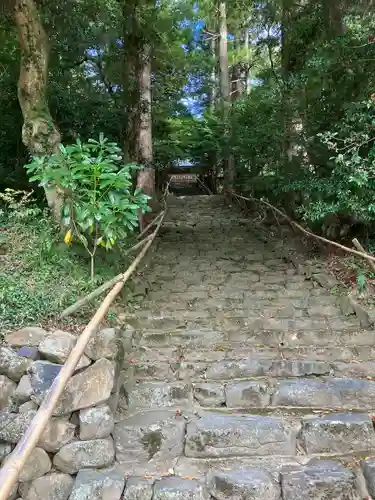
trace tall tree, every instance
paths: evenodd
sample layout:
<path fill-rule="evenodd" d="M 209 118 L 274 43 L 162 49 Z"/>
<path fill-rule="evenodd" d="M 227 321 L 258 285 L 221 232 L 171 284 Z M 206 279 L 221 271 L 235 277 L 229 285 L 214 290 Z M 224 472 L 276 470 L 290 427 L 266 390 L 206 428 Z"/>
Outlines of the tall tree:
<path fill-rule="evenodd" d="M 124 0 L 123 14 L 124 20 L 123 36 L 124 66 L 123 70 L 124 80 L 123 91 L 125 110 L 125 148 L 128 160 L 136 162 L 142 165 L 142 169 L 138 172 L 137 186 L 142 189 L 153 199 L 155 192 L 155 173 L 153 161 L 152 114 L 152 50 L 151 46 L 153 31 L 149 29 L 152 17 L 155 12 L 154 2 L 150 0 L 143 0 L 139 2 L 135 0 L 130 1 Z M 140 225 L 144 226 L 144 217 L 140 215 Z"/>
<path fill-rule="evenodd" d="M 15 22 L 17 27 L 21 52 L 21 64 L 18 85 L 18 97 L 24 120 L 22 131 L 22 138 L 31 155 L 48 155 L 56 151 L 61 139 L 59 131 L 51 116 L 46 95 L 48 76 L 48 57 L 49 49 L 47 36 L 43 27 L 38 10 L 33 0 L 17 0 L 15 7 Z M 45 187 L 46 199 L 56 219 L 60 221 L 62 201 L 61 195 L 54 186 Z"/>
<path fill-rule="evenodd" d="M 139 118 L 137 136 L 137 160 L 143 166 L 138 175 L 137 186 L 143 189 L 145 193 L 152 197 L 155 195 L 155 171 L 153 161 L 153 148 L 152 125 L 152 99 L 151 76 L 152 71 L 151 56 L 151 47 L 148 43 L 144 43 L 139 66 Z"/>
<path fill-rule="evenodd" d="M 224 191 L 229 194 L 233 189 L 235 174 L 235 167 L 234 156 L 229 148 L 229 140 L 231 135 L 230 120 L 230 106 L 231 106 L 230 91 L 228 57 L 228 40 L 227 17 L 227 7 L 225 1 L 220 1 L 219 6 L 219 31 L 220 35 L 219 42 L 219 57 L 220 79 L 220 89 L 222 112 L 222 116 L 224 124 L 224 136 L 225 146 L 223 163 L 224 173 Z"/>

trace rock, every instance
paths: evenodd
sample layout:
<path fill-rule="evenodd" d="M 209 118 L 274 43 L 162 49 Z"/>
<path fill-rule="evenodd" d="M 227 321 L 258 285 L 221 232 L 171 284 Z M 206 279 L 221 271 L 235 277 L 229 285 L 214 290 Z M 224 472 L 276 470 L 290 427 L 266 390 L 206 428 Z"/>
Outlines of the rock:
<path fill-rule="evenodd" d="M 27 375 L 23 375 L 16 389 L 15 393 L 15 397 L 18 402 L 22 404 L 30 400 L 33 393 L 33 389 L 31 385 L 31 381 L 29 376 Z"/>
<path fill-rule="evenodd" d="M 44 431 L 38 444 L 38 446 L 48 452 L 57 452 L 61 447 L 69 442 L 73 439 L 74 435 L 75 426 L 65 420 L 53 418 L 48 423 Z M 17 444 L 31 422 L 36 413 L 35 411 L 26 411 L 28 412 L 20 413 L 0 412 L 0 441 Z"/>
<path fill-rule="evenodd" d="M 4 441 L 8 443 L 17 444 L 20 439 L 26 430 L 35 414 L 35 412 L 31 412 L 19 414 L 15 413 L 7 412 L 0 412 L 0 441 Z"/>
<path fill-rule="evenodd" d="M 266 470 L 251 468 L 240 468 L 231 471 L 217 470 L 212 470 L 208 473 L 207 482 L 209 490 L 213 498 L 217 500 L 281 500 L 281 490 L 279 485 Z"/>
<path fill-rule="evenodd" d="M 11 444 L 3 442 L 0 442 L 0 465 L 6 457 L 12 452 L 13 448 L 13 447 Z"/>
<path fill-rule="evenodd" d="M 18 347 L 18 348 L 26 346 L 29 347 L 37 347 L 48 334 L 47 330 L 37 327 L 26 327 L 19 330 L 6 335 L 5 340 L 6 343 L 13 347 Z"/>
<path fill-rule="evenodd" d="M 277 360 L 249 358 L 241 360 L 226 360 L 220 361 L 211 365 L 206 372 L 206 378 L 214 380 L 230 380 L 238 378 L 247 378 L 263 376 L 280 377 L 300 377 L 314 375 L 322 375 L 330 373 L 330 366 L 327 362 L 319 361 L 293 360 Z"/>
<path fill-rule="evenodd" d="M 361 462 L 361 463 L 363 474 L 365 478 L 368 490 L 370 496 L 374 498 L 375 496 L 375 459 L 367 459 Z"/>
<path fill-rule="evenodd" d="M 302 420 L 302 427 L 301 436 L 302 442 L 308 454 L 319 454 L 328 453 L 339 454 L 353 452 L 364 452 L 375 448 L 375 435 L 372 421 L 367 414 L 351 413 L 336 413 L 325 415 L 320 418 L 311 417 L 307 417 Z"/>
<path fill-rule="evenodd" d="M 346 500 L 362 500 L 356 489 L 356 478 L 353 472 L 347 469 L 338 462 L 328 461 L 313 461 L 301 469 L 294 470 L 282 471 L 280 475 L 283 496 L 283 500 L 321 500 L 325 499 Z"/>
<path fill-rule="evenodd" d="M 225 389 L 226 397 L 226 406 L 233 408 L 249 408 L 253 407 L 264 408 L 270 404 L 271 392 L 267 383 L 259 381 L 247 381 L 243 382 L 235 382 L 227 384 Z"/>
<path fill-rule="evenodd" d="M 79 414 L 80 428 L 80 439 L 85 440 L 105 438 L 109 436 L 113 432 L 114 426 L 114 417 L 108 405 L 101 405 L 103 406 L 89 408 L 81 410 Z"/>
<path fill-rule="evenodd" d="M 333 378 L 327 377 L 323 379 L 282 380 L 276 385 L 276 389 L 272 399 L 272 405 L 277 406 L 291 406 L 346 409 L 359 408 L 372 408 L 375 395 L 375 382 L 367 380 L 343 378 Z"/>
<path fill-rule="evenodd" d="M 151 500 L 153 495 L 153 480 L 140 477 L 133 477 L 127 480 L 123 500 Z"/>
<path fill-rule="evenodd" d="M 327 273 L 319 273 L 317 274 L 313 274 L 312 276 L 313 280 L 317 282 L 322 287 L 327 289 L 331 289 L 338 285 L 338 283 L 337 279 L 333 276 Z"/>
<path fill-rule="evenodd" d="M 17 351 L 17 355 L 23 357 L 27 358 L 33 361 L 40 359 L 39 351 L 38 351 L 37 347 L 30 347 L 24 346 L 26 347 L 22 347 Z"/>
<path fill-rule="evenodd" d="M 4 347 L 0 347 L 0 374 L 7 376 L 10 379 L 15 382 L 18 382 L 21 378 L 27 371 L 30 365 L 30 361 L 26 358 L 20 357 L 11 349 Z"/>
<path fill-rule="evenodd" d="M 113 469 L 104 469 L 100 470 L 79 470 L 72 493 L 69 500 L 120 500 L 125 486 L 124 474 L 120 473 Z"/>
<path fill-rule="evenodd" d="M 179 407 L 191 405 L 192 399 L 192 393 L 188 384 L 181 382 L 168 383 L 164 382 L 145 382 L 133 386 L 128 396 L 128 406 L 129 412 L 139 409 L 148 408 Z"/>
<path fill-rule="evenodd" d="M 11 489 L 10 493 L 7 499 L 8 500 L 13 500 L 17 499 L 18 495 L 18 483 L 16 483 Z"/>
<path fill-rule="evenodd" d="M 177 477 L 168 477 L 157 481 L 154 486 L 153 500 L 210 500 L 210 496 L 204 485 L 195 480 L 184 479 Z"/>
<path fill-rule="evenodd" d="M 68 357 L 77 340 L 77 338 L 70 333 L 59 330 L 47 336 L 39 345 L 38 349 L 44 358 L 53 363 L 64 364 Z M 77 370 L 88 366 L 92 363 L 84 354 L 80 359 L 76 368 Z"/>
<path fill-rule="evenodd" d="M 76 426 L 68 421 L 62 419 L 56 418 L 52 418 L 48 423 L 39 441 L 38 446 L 42 448 L 46 451 L 51 453 L 55 453 L 59 451 L 61 447 L 71 442 L 74 438 Z"/>
<path fill-rule="evenodd" d="M 350 297 L 349 299 L 351 302 L 356 315 L 360 322 L 360 326 L 367 329 L 371 328 L 373 325 L 373 319 L 371 318 L 369 313 L 367 309 L 361 305 L 358 301 L 353 299 Z"/>
<path fill-rule="evenodd" d="M 197 384 L 194 384 L 194 399 L 202 406 L 212 407 L 217 406 L 224 406 L 225 402 L 225 397 L 224 388 L 222 385 L 213 383 L 201 383 Z"/>
<path fill-rule="evenodd" d="M 46 474 L 50 471 L 51 467 L 51 463 L 50 459 L 48 455 L 43 449 L 39 448 L 35 448 L 30 455 L 20 473 L 19 477 L 19 481 L 22 483 L 32 481 Z"/>
<path fill-rule="evenodd" d="M 188 423 L 185 444 L 185 456 L 199 458 L 242 456 L 250 456 L 274 454 L 285 455 L 295 455 L 295 432 L 287 421 L 277 418 L 262 416 L 233 416 L 217 414 L 205 414 L 202 418 L 193 420 Z"/>
<path fill-rule="evenodd" d="M 341 310 L 343 314 L 347 315 L 351 315 L 355 313 L 352 303 L 348 295 L 343 295 L 338 299 L 339 301 L 339 305 Z"/>
<path fill-rule="evenodd" d="M 4 375 L 0 375 L 0 410 L 2 410 L 8 407 L 11 403 L 14 397 L 17 385 L 14 382 Z"/>
<path fill-rule="evenodd" d="M 33 401 L 27 401 L 19 406 L 18 411 L 20 413 L 25 413 L 29 411 L 35 411 L 38 409 L 38 405 Z"/>
<path fill-rule="evenodd" d="M 130 325 L 125 325 L 121 331 L 119 333 L 119 337 L 118 335 L 120 342 L 121 342 L 124 353 L 128 353 L 132 351 L 133 345 L 133 338 L 135 333 L 135 329 Z"/>
<path fill-rule="evenodd" d="M 55 456 L 53 460 L 54 466 L 63 472 L 71 474 L 77 473 L 81 468 L 95 468 L 108 467 L 113 462 L 115 455 L 113 440 L 110 438 L 87 441 L 77 441 L 63 446 Z"/>
<path fill-rule="evenodd" d="M 73 439 L 74 435 L 75 426 L 69 422 L 61 419 L 52 418 L 48 423 L 44 431 L 38 444 L 38 446 L 48 452 L 57 452 L 61 447 L 69 442 Z M 35 411 L 28 411 L 23 413 L 0 412 L 0 441 L 4 441 L 8 443 L 17 444 L 31 422 L 36 413 Z"/>
<path fill-rule="evenodd" d="M 182 454 L 183 450 L 183 443 L 185 431 L 185 421 L 183 417 L 176 417 L 175 412 L 159 410 L 159 411 L 139 413 L 116 424 L 113 434 L 115 442 L 116 456 L 117 461 L 123 463 L 131 470 L 139 466 L 140 470 L 150 464 L 156 467 L 160 464 L 164 471 L 166 466 Z"/>
<path fill-rule="evenodd" d="M 73 488 L 74 480 L 70 475 L 56 472 L 54 472 L 34 480 L 30 483 L 24 483 L 20 485 L 20 493 L 23 499 L 24 500 L 68 500 Z"/>
<path fill-rule="evenodd" d="M 90 366 L 72 377 L 68 382 L 65 388 L 57 406 L 54 411 L 54 415 L 62 415 L 103 403 L 109 399 L 114 384 L 115 376 L 115 363 L 106 359 L 100 359 Z"/>
<path fill-rule="evenodd" d="M 31 364 L 29 372 L 30 376 L 30 382 L 32 387 L 33 393 L 33 399 L 39 404 L 41 403 L 52 384 L 54 380 L 59 373 L 61 369 L 61 365 L 54 364 L 47 361 L 36 361 Z"/>
<path fill-rule="evenodd" d="M 97 332 L 97 333 L 92 336 L 85 350 L 85 355 L 94 360 L 98 360 L 101 358 L 106 358 L 111 360 L 115 360 L 117 356 L 118 351 L 116 330 L 113 328 L 107 328 Z"/>

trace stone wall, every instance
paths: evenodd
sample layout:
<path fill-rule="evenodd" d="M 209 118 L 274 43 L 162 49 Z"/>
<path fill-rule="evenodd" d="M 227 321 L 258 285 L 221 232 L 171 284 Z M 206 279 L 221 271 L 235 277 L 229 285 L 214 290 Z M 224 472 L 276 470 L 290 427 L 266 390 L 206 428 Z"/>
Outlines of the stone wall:
<path fill-rule="evenodd" d="M 115 449 L 111 435 L 115 426 L 114 417 L 117 407 L 120 386 L 118 360 L 122 356 L 126 341 L 114 328 L 108 328 L 100 331 L 91 339 L 73 375 L 69 381 L 39 442 L 29 458 L 10 497 L 14 499 L 20 497 L 25 500 L 62 500 L 83 498 L 76 490 L 82 491 L 82 473 L 77 484 L 75 476 L 80 469 L 109 467 L 115 460 Z M 29 425 L 51 385 L 76 342 L 76 336 L 62 331 L 48 332 L 41 328 L 29 327 L 6 335 L 6 345 L 0 347 L 0 464 L 4 462 Z M 88 479 L 93 485 L 93 475 L 93 471 Z M 84 498 L 95 498 L 91 495 Z"/>

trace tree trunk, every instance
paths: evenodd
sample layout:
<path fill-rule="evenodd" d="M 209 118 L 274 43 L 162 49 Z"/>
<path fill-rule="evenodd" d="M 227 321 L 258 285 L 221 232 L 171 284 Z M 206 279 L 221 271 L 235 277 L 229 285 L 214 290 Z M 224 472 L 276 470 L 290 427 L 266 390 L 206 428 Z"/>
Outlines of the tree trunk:
<path fill-rule="evenodd" d="M 219 28 L 220 32 L 219 53 L 220 79 L 220 88 L 222 111 L 222 116 L 224 124 L 224 139 L 225 143 L 224 156 L 224 190 L 228 195 L 233 189 L 235 174 L 235 166 L 234 157 L 229 148 L 229 140 L 231 133 L 229 119 L 231 102 L 230 99 L 230 90 L 229 77 L 228 58 L 227 31 L 226 6 L 225 1 L 221 1 L 219 4 Z"/>
<path fill-rule="evenodd" d="M 342 7 L 340 0 L 323 0 L 323 8 L 325 27 L 326 34 L 328 39 L 330 39 L 336 36 L 342 35 L 345 31 L 344 27 Z"/>
<path fill-rule="evenodd" d="M 139 67 L 139 51 L 141 30 L 139 26 L 135 1 L 128 1 L 124 0 L 122 4 L 123 32 L 123 54 L 122 77 L 122 89 L 124 113 L 123 134 L 123 151 L 126 162 L 137 162 L 137 133 L 139 126 L 139 111 L 138 107 L 139 97 L 139 87 L 138 83 Z"/>
<path fill-rule="evenodd" d="M 232 65 L 231 72 L 231 101 L 234 101 L 243 95 L 244 88 L 244 84 L 243 77 L 241 69 L 241 63 L 237 63 Z M 240 46 L 236 38 L 233 42 L 233 49 L 238 53 L 240 49 Z"/>
<path fill-rule="evenodd" d="M 151 78 L 151 46 L 146 44 L 143 49 L 143 53 L 141 57 L 139 76 L 139 91 L 140 95 L 139 106 L 139 125 L 137 137 L 137 153 L 138 161 L 144 167 L 138 172 L 137 187 L 142 188 L 145 193 L 151 197 L 151 203 L 155 194 L 155 172 L 153 164 L 152 124 L 152 101 Z M 140 219 L 141 227 L 143 227 L 145 220 L 143 216 Z"/>
<path fill-rule="evenodd" d="M 281 68 L 283 83 L 283 94 L 282 98 L 283 102 L 283 116 L 284 120 L 283 129 L 284 136 L 283 143 L 283 153 L 286 172 L 290 172 L 294 148 L 293 140 L 294 134 L 294 128 L 293 126 L 294 118 L 292 96 L 290 80 L 290 77 L 293 70 L 293 56 L 290 36 L 292 28 L 292 0 L 283 0 L 282 5 L 282 17 L 281 28 L 282 32 L 281 43 Z"/>
<path fill-rule="evenodd" d="M 56 151 L 61 139 L 60 133 L 54 123 L 49 110 L 46 94 L 48 75 L 48 40 L 40 19 L 37 8 L 33 0 L 17 0 L 15 7 L 15 22 L 17 27 L 21 53 L 20 74 L 18 84 L 18 97 L 24 120 L 22 131 L 22 139 L 32 156 L 48 155 Z M 60 222 L 63 198 L 56 188 L 45 188 L 47 202 L 55 217 Z"/>
<path fill-rule="evenodd" d="M 250 46 L 249 33 L 249 29 L 248 26 L 245 30 L 244 35 L 244 46 L 246 54 L 246 62 L 244 66 L 244 82 L 246 94 L 250 94 L 251 88 L 250 67 Z"/>
<path fill-rule="evenodd" d="M 210 46 L 212 62 L 211 81 L 209 100 L 210 108 L 212 112 L 215 108 L 217 96 L 217 61 L 216 40 L 216 36 L 212 35 L 210 42 Z"/>

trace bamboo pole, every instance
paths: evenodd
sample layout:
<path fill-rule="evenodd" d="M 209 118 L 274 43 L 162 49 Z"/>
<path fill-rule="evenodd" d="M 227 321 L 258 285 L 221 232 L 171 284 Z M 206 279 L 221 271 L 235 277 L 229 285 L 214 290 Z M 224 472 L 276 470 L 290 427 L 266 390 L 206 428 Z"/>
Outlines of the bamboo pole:
<path fill-rule="evenodd" d="M 125 273 L 121 273 L 104 283 L 94 290 L 87 295 L 83 297 L 67 308 L 59 315 L 61 319 L 69 316 L 75 312 L 84 305 L 92 300 L 113 286 L 123 278 L 124 274 Z M 126 253 L 127 254 L 135 250 L 143 245 L 148 241 L 153 238 L 154 233 L 153 233 L 129 249 Z M 158 228 L 155 230 L 158 231 Z"/>
<path fill-rule="evenodd" d="M 81 307 L 113 286 L 117 283 L 123 279 L 123 273 L 116 276 L 110 280 L 106 282 L 91 292 L 87 295 L 83 297 L 67 308 L 61 313 L 60 318 L 64 318 L 74 313 Z"/>
<path fill-rule="evenodd" d="M 152 233 L 137 243 L 127 250 L 125 251 L 124 255 L 127 255 L 137 249 L 141 247 L 148 241 L 152 238 L 153 234 L 154 233 Z"/>
<path fill-rule="evenodd" d="M 137 237 L 137 239 L 139 239 L 146 234 L 149 229 L 157 223 L 163 216 L 164 219 L 165 211 L 166 210 L 162 210 L 146 227 Z"/>
<path fill-rule="evenodd" d="M 269 208 L 277 213 L 288 221 L 291 226 L 296 228 L 308 236 L 312 237 L 327 244 L 334 246 L 346 252 L 356 255 L 365 259 L 368 261 L 375 262 L 375 257 L 372 256 L 365 252 L 355 250 L 325 238 L 317 235 L 306 229 L 280 210 L 271 204 L 263 200 L 251 197 L 245 197 L 233 192 L 233 196 L 237 197 L 237 198 L 249 201 L 255 201 L 263 204 Z"/>
<path fill-rule="evenodd" d="M 25 433 L 13 451 L 6 460 L 0 472 L 0 500 L 7 500 L 10 493 L 11 489 L 16 482 L 25 463 L 38 442 L 68 381 L 75 369 L 92 335 L 97 329 L 100 323 L 104 318 L 112 303 L 123 287 L 126 282 L 135 270 L 148 250 L 155 238 L 163 220 L 163 216 L 152 236 L 145 246 L 124 274 L 122 280 L 115 284 L 113 288 L 107 295 L 91 320 L 79 337 L 67 360 L 58 375 L 55 379 L 48 393 Z"/>

